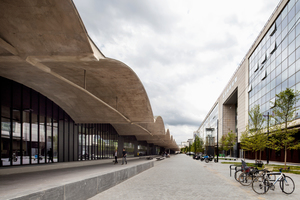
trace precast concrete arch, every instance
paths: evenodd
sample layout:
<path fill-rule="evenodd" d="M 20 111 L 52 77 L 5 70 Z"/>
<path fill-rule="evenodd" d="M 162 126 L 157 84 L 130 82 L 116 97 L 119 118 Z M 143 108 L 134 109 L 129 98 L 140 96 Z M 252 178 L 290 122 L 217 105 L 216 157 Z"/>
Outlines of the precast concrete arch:
<path fill-rule="evenodd" d="M 72 1 L 67 0 L 61 1 L 33 1 L 29 3 L 17 1 L 9 1 L 0 3 L 2 13 L 1 17 L 0 44 L 0 61 L 1 76 L 8 78 L 21 83 L 43 94 L 55 102 L 60 106 L 72 117 L 76 123 L 115 123 L 152 122 L 153 115 L 150 103 L 146 92 L 141 82 L 133 70 L 123 63 L 119 61 L 105 57 L 97 48 L 88 36 L 83 24 Z"/>
<path fill-rule="evenodd" d="M 171 138 L 169 130 L 165 131 L 165 128 L 163 120 L 161 116 L 157 116 L 153 118 L 153 122 L 151 123 L 127 124 L 113 124 L 114 127 L 120 135 L 128 135 L 129 132 L 131 134 L 129 135 L 133 135 L 140 141 L 147 141 L 147 143 L 149 143 L 163 147 L 169 149 L 176 151 L 178 150 L 178 147 L 175 141 L 173 141 L 173 135 Z"/>
<path fill-rule="evenodd" d="M 37 1 L 0 1 L 0 8 L 1 12 L 0 19 L 0 76 L 16 81 L 39 92 L 53 101 L 68 113 L 75 123 L 111 123 L 120 135 L 135 135 L 138 140 L 143 140 L 164 146 L 174 143 L 169 132 L 165 132 L 164 122 L 160 116 L 154 118 L 148 96 L 142 83 L 134 71 L 125 64 L 117 60 L 105 57 L 89 37 L 75 6 L 71 0 L 56 0 L 50 1 L 41 0 Z"/>

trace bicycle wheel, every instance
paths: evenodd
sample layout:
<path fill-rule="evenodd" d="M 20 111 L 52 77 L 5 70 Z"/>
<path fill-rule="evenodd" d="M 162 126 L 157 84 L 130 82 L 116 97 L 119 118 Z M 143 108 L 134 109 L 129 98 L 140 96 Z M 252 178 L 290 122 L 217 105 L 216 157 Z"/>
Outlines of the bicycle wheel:
<path fill-rule="evenodd" d="M 283 193 L 284 192 L 285 194 L 289 194 L 293 193 L 294 189 L 295 189 L 295 185 L 293 180 L 290 177 L 286 176 L 282 178 L 279 183 L 280 187 Z"/>
<path fill-rule="evenodd" d="M 238 179 L 240 175 L 243 171 L 241 169 L 236 171 L 234 176 L 236 181 L 240 181 Z"/>
<path fill-rule="evenodd" d="M 269 189 L 269 182 L 268 180 L 263 177 L 265 176 L 258 176 L 253 180 L 252 185 L 252 189 L 258 194 L 265 194 Z"/>
<path fill-rule="evenodd" d="M 240 183 L 241 184 L 244 186 L 249 186 L 252 182 L 254 176 L 249 174 L 249 173 L 242 172 L 239 177 L 238 180 Z"/>
<path fill-rule="evenodd" d="M 209 162 L 208 158 L 206 158 L 205 161 L 207 164 Z"/>

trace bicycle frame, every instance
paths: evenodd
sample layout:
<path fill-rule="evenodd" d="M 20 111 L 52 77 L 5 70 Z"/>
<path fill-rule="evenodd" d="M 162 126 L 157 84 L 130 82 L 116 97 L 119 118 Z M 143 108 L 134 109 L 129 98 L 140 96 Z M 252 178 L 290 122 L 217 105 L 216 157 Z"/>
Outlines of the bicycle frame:
<path fill-rule="evenodd" d="M 285 177 L 283 173 L 280 173 L 280 176 L 275 181 L 274 183 L 271 184 L 274 185 L 278 182 L 278 180 L 280 180 L 282 177 Z M 276 175 L 277 174 L 270 173 L 266 175 Z M 277 173 L 278 174 L 278 173 Z M 269 179 L 269 178 L 268 179 Z"/>

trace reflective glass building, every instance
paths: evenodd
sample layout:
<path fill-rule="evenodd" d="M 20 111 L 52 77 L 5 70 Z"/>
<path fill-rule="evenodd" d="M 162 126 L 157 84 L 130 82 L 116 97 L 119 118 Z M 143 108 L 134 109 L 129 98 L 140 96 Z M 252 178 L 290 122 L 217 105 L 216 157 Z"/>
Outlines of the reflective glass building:
<path fill-rule="evenodd" d="M 265 114 L 272 113 L 270 101 L 275 102 L 275 95 L 287 88 L 291 88 L 300 91 L 300 26 L 299 22 L 300 12 L 300 1 L 289 1 L 273 23 L 268 31 L 257 46 L 255 50 L 249 58 L 249 110 L 255 105 L 260 105 L 261 111 Z M 299 101 L 297 106 L 298 108 L 300 105 Z"/>
<path fill-rule="evenodd" d="M 203 130 L 209 130 L 210 126 L 209 121 L 214 112 L 213 108 L 218 104 L 218 132 L 219 138 L 230 132 L 236 133 L 236 143 L 234 147 L 234 151 L 231 156 L 254 158 L 254 153 L 250 152 L 243 152 L 240 148 L 240 138 L 241 134 L 245 129 L 249 120 L 248 111 L 256 105 L 260 105 L 260 110 L 266 118 L 265 125 L 267 128 L 267 116 L 272 114 L 273 103 L 275 100 L 275 95 L 288 88 L 300 91 L 300 1 L 292 0 L 281 0 L 268 20 L 262 30 L 245 56 L 242 61 L 215 103 L 213 107 L 204 120 L 197 131 L 201 137 Z M 300 162 L 300 150 L 291 150 L 288 154 L 287 162 Z M 283 161 L 284 156 L 283 150 L 279 151 L 271 150 L 269 156 L 270 160 Z M 299 112 L 295 113 L 294 127 L 299 127 L 300 123 L 299 118 Z M 262 159 L 267 159 L 267 151 L 262 151 Z M 295 136 L 296 140 L 300 140 L 300 135 L 298 132 Z M 300 102 L 295 106 L 300 110 Z"/>

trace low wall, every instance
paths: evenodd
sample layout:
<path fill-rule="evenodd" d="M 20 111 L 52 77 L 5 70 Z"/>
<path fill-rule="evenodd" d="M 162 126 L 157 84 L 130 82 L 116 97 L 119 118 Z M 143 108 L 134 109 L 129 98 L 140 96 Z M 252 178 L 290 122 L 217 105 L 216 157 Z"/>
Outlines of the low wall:
<path fill-rule="evenodd" d="M 15 198 L 12 199 L 17 200 L 34 199 L 45 200 L 53 199 L 60 200 L 82 200 L 90 198 L 128 179 L 154 166 L 154 162 L 146 162 L 148 163 L 141 164 L 123 169 L 94 177 L 86 178 L 86 179 L 56 187 L 42 191 L 37 192 L 27 195 Z"/>

